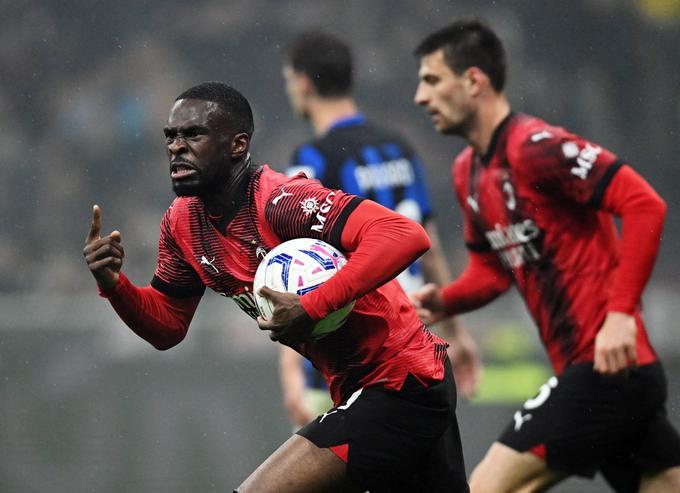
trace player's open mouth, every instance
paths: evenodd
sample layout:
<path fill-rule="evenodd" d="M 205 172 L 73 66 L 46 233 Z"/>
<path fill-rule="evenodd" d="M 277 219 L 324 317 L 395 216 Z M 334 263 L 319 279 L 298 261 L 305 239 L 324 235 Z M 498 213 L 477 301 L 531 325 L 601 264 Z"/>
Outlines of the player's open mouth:
<path fill-rule="evenodd" d="M 182 179 L 191 175 L 196 174 L 197 170 L 185 164 L 180 164 L 178 163 L 171 166 L 171 179 Z"/>

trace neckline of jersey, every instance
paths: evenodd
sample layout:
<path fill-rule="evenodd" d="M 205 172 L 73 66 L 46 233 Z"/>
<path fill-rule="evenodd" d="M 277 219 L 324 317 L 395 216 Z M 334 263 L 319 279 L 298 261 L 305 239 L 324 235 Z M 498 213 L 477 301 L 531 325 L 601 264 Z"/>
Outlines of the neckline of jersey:
<path fill-rule="evenodd" d="M 489 147 L 484 155 L 479 157 L 481 161 L 484 165 L 488 165 L 491 159 L 495 153 L 498 141 L 503 131 L 507 126 L 510 121 L 516 114 L 515 112 L 511 111 L 498 125 L 494 131 L 492 135 Z"/>
<path fill-rule="evenodd" d="M 330 132 L 342 128 L 358 125 L 364 124 L 366 121 L 366 117 L 361 113 L 357 113 L 357 114 L 346 117 L 341 118 L 333 122 L 333 124 L 329 127 L 328 132 Z"/>
<path fill-rule="evenodd" d="M 255 165 L 251 163 L 247 168 L 246 173 L 243 178 L 234 191 L 235 202 L 240 201 L 241 203 L 231 209 L 224 215 L 216 217 L 209 214 L 206 207 L 205 210 L 213 224 L 222 235 L 226 235 L 228 227 L 232 220 L 238 213 L 242 209 L 244 205 L 248 206 L 249 191 L 249 186 L 258 174 L 263 168 L 261 165 Z"/>

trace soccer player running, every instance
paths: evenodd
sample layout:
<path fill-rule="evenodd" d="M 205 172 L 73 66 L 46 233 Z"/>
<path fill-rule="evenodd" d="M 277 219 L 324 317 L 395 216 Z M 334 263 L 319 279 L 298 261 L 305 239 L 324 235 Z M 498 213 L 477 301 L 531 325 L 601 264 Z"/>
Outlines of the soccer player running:
<path fill-rule="evenodd" d="M 254 121 L 249 103 L 239 92 L 223 83 L 203 83 L 180 94 L 172 107 L 164 130 L 172 184 L 177 196 L 162 219 L 157 268 L 149 287 L 136 287 L 121 271 L 124 255 L 120 231 L 101 237 L 101 209 L 96 205 L 83 253 L 101 291 L 124 322 L 136 333 L 161 351 L 182 342 L 206 287 L 232 299 L 254 319 L 258 316 L 252 293 L 254 275 L 263 253 L 286 240 L 306 236 L 329 242 L 349 255 L 346 266 L 318 289 L 302 296 L 261 289 L 275 307 L 271 320 L 256 319 L 260 329 L 268 331 L 271 339 L 291 346 L 313 362 L 326 379 L 335 405 L 284 443 L 242 483 L 238 491 L 291 493 L 343 491 L 468 491 L 455 412 L 455 385 L 446 351 L 447 344 L 425 328 L 394 277 L 430 247 L 426 232 L 416 223 L 367 199 L 323 187 L 320 183 L 300 176 L 290 179 L 266 166 L 254 166 L 248 156 Z M 356 299 L 355 307 L 342 328 L 319 340 L 309 338 L 315 321 Z"/>
<path fill-rule="evenodd" d="M 472 493 L 541 491 L 571 474 L 591 477 L 599 470 L 617 492 L 680 492 L 680 438 L 665 416 L 666 382 L 661 364 L 649 342 L 641 316 L 640 297 L 657 255 L 666 206 L 652 188 L 628 165 L 597 144 L 532 116 L 512 112 L 503 90 L 505 78 L 505 51 L 499 38 L 483 23 L 459 21 L 429 36 L 415 49 L 421 63 L 415 101 L 429 113 L 438 132 L 462 136 L 470 144 L 453 163 L 453 185 L 464 216 L 465 241 L 469 251 L 469 264 L 458 278 L 441 289 L 428 284 L 413 297 L 427 323 L 484 306 L 515 284 L 534 318 L 556 374 L 525 403 L 470 477 Z M 622 236 L 618 236 L 612 217 L 621 217 Z"/>
<path fill-rule="evenodd" d="M 328 188 L 337 189 L 373 200 L 420 223 L 427 232 L 432 246 L 429 251 L 396 277 L 407 293 L 421 287 L 427 282 L 443 285 L 450 280 L 449 270 L 442 253 L 428 194 L 425 171 L 418 156 L 403 137 L 373 124 L 360 112 L 352 96 L 353 76 L 353 62 L 350 48 L 345 42 L 325 32 L 308 30 L 296 36 L 289 45 L 283 71 L 288 97 L 294 112 L 312 124 L 316 138 L 297 147 L 285 174 L 292 176 L 303 171 L 310 178 L 317 178 Z M 299 426 L 307 423 L 326 408 L 318 409 L 328 392 L 312 365 L 289 347 L 281 346 L 280 368 L 285 406 L 293 423 Z M 442 333 L 450 344 L 449 351 L 458 390 L 468 398 L 474 393 L 481 367 L 476 346 L 465 330 L 458 326 L 452 317 L 441 324 Z"/>

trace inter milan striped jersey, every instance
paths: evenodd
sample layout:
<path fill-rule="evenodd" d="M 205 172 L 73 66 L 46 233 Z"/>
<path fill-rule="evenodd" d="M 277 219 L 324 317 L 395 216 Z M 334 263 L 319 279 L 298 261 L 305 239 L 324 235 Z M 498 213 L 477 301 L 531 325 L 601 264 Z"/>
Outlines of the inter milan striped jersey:
<path fill-rule="evenodd" d="M 366 120 L 362 113 L 336 121 L 323 136 L 296 148 L 286 173 L 291 176 L 303 171 L 309 178 L 318 179 L 327 187 L 370 199 L 402 214 L 422 225 L 432 214 L 424 170 L 420 160 L 409 144 L 396 134 L 377 127 Z M 413 291 L 424 284 L 420 261 L 416 261 L 397 278 L 407 292 Z"/>
<path fill-rule="evenodd" d="M 453 181 L 464 217 L 466 245 L 473 251 L 495 252 L 502 268 L 511 274 L 537 326 L 554 368 L 558 374 L 571 362 L 592 361 L 595 338 L 605 319 L 613 272 L 618 262 L 619 239 L 611 213 L 598 210 L 608 185 L 622 165 L 611 152 L 563 129 L 549 125 L 540 119 L 520 114 L 511 114 L 496 130 L 486 156 L 480 156 L 469 146 L 456 159 L 453 166 Z M 656 357 L 649 343 L 638 308 L 634 314 L 638 324 L 638 356 L 640 364 L 652 362 Z"/>
<path fill-rule="evenodd" d="M 257 311 L 252 292 L 254 275 L 261 259 L 272 248 L 286 240 L 302 237 L 321 239 L 341 249 L 341 234 L 347 219 L 363 199 L 341 191 L 325 188 L 317 181 L 307 179 L 302 175 L 291 179 L 264 166 L 253 171 L 240 195 L 246 198 L 237 213 L 228 221 L 210 216 L 199 197 L 177 197 L 162 219 L 159 246 L 159 259 L 152 286 L 166 295 L 177 297 L 190 297 L 202 294 L 206 286 L 223 296 L 231 298 L 251 317 L 256 318 Z M 398 390 L 409 372 L 425 384 L 443 379 L 443 364 L 446 354 L 446 343 L 432 334 L 422 325 L 404 292 L 396 281 L 391 281 L 355 301 L 355 308 L 341 328 L 320 340 L 308 340 L 294 348 L 312 362 L 324 376 L 336 403 L 362 387 L 375 384 Z"/>

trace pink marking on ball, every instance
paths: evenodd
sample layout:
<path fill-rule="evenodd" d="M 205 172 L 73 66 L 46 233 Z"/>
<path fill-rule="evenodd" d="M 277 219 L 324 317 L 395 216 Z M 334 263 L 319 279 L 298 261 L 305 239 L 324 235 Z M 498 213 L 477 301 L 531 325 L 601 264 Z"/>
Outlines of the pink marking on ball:
<path fill-rule="evenodd" d="M 311 245 L 311 249 L 322 253 L 327 257 L 332 260 L 335 269 L 338 269 L 338 258 L 318 244 Z"/>

